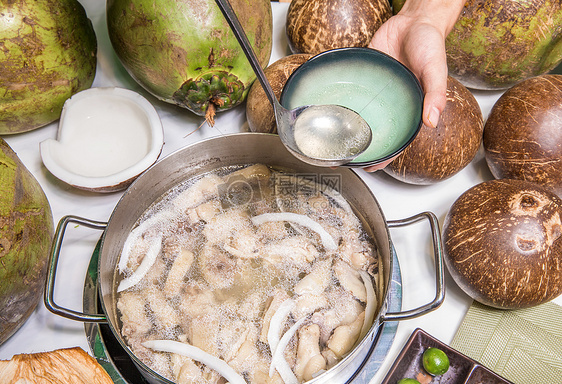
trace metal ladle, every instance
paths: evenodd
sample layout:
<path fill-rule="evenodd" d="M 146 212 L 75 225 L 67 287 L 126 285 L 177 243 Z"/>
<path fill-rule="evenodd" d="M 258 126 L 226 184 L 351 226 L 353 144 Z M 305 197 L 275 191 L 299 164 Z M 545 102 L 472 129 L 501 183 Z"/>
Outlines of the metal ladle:
<path fill-rule="evenodd" d="M 367 122 L 355 111 L 339 105 L 308 105 L 289 110 L 283 107 L 279 102 L 253 50 L 241 25 L 228 0 L 215 0 L 233 31 L 274 109 L 278 135 L 285 146 L 294 156 L 307 163 L 318 166 L 339 166 L 350 162 L 367 149 L 371 142 L 372 132 Z"/>

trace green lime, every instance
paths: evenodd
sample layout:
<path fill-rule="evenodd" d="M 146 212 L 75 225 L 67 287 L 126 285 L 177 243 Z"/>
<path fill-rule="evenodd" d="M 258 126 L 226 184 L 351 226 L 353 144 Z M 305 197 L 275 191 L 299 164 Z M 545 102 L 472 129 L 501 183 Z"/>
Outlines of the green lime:
<path fill-rule="evenodd" d="M 405 379 L 401 379 L 397 384 L 420 384 L 420 382 L 418 380 L 410 378 L 403 378 Z"/>
<path fill-rule="evenodd" d="M 423 367 L 429 374 L 434 375 L 443 375 L 449 368 L 449 360 L 446 354 L 442 350 L 438 348 L 430 347 L 424 351 L 423 356 Z"/>

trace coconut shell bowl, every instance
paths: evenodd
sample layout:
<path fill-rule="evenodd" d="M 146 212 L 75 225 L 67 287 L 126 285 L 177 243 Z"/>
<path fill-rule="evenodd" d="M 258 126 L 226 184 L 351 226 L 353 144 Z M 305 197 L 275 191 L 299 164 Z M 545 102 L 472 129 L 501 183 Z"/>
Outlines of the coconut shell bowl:
<path fill-rule="evenodd" d="M 413 140 L 422 126 L 423 93 L 420 83 L 411 71 L 395 59 L 379 51 L 368 48 L 342 48 L 323 52 L 313 57 L 300 66 L 289 78 L 284 87 L 280 100 L 283 106 L 290 109 L 303 105 L 324 104 L 342 105 L 359 113 L 372 129 L 372 142 L 365 152 L 345 166 L 366 167 L 389 161 L 401 153 Z"/>

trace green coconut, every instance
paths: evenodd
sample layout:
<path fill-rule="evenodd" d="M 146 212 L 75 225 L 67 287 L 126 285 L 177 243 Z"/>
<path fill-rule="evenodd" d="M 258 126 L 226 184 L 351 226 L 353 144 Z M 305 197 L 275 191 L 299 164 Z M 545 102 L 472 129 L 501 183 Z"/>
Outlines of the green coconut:
<path fill-rule="evenodd" d="M 233 108 L 244 101 L 255 76 L 251 67 L 229 25 L 214 0 L 107 0 L 107 19 L 109 36 L 114 49 L 126 70 L 144 88 L 158 99 L 187 109 L 198 115 L 207 117 L 207 121 L 212 125 L 215 113 Z M 230 0 L 232 5 L 262 66 L 267 66 L 272 50 L 272 14 L 270 0 Z"/>
<path fill-rule="evenodd" d="M 11 0 L 3 3 L 0 13 L 0 80 L 0 134 L 13 134 L 33 130 L 57 120 L 60 116 L 63 104 L 68 98 L 77 92 L 90 87 L 95 77 L 97 44 L 95 33 L 82 5 L 77 0 Z"/>
<path fill-rule="evenodd" d="M 54 227 L 50 205 L 40 185 L 5 141 L 0 138 L 0 345 L 19 329 L 31 314 L 42 297 Z"/>
<path fill-rule="evenodd" d="M 562 59 L 562 1 L 558 0 L 468 0 L 456 24 L 446 40 L 447 58 L 449 74 L 459 80 L 467 87 L 477 89 L 507 89 L 519 81 L 552 71 Z"/>

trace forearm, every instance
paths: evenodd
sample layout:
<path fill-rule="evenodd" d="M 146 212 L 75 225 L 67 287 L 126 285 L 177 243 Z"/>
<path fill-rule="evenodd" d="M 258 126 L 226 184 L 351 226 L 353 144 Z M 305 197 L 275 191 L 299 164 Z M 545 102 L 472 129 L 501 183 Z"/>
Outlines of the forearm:
<path fill-rule="evenodd" d="M 426 21 L 436 27 L 442 32 L 444 37 L 449 34 L 457 20 L 465 4 L 466 0 L 407 0 L 398 14 L 416 19 L 419 21 Z"/>

